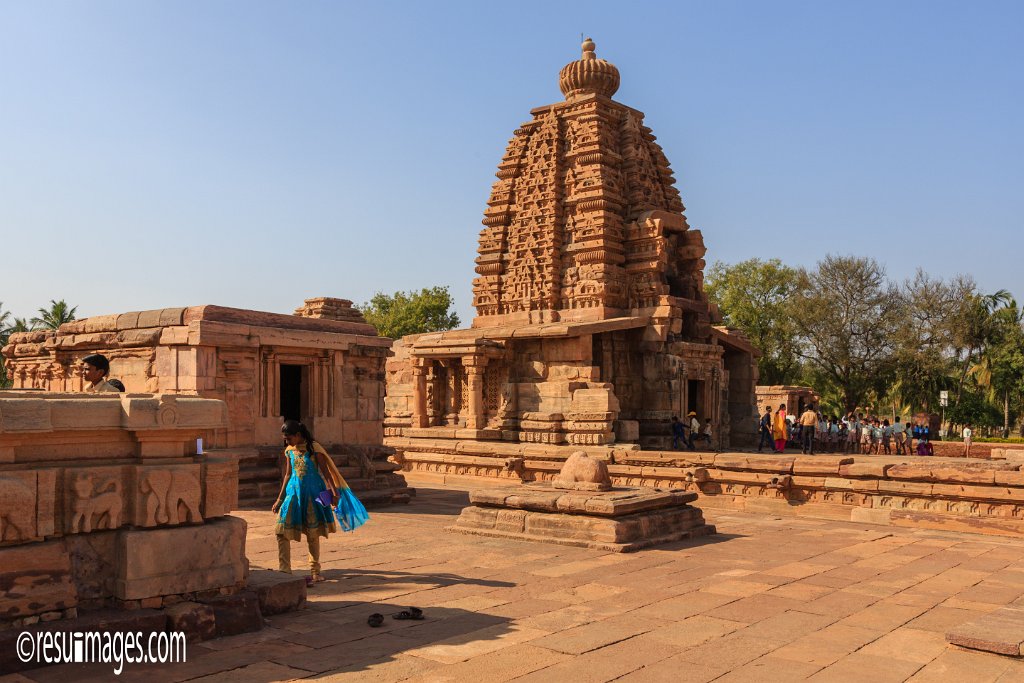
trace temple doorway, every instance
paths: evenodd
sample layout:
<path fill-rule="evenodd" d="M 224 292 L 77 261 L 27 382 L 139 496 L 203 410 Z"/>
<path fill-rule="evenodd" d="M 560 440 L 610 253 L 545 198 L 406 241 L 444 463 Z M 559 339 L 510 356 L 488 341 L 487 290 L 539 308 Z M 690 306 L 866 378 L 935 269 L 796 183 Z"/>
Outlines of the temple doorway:
<path fill-rule="evenodd" d="M 687 400 L 686 413 L 695 412 L 701 420 L 709 416 L 705 413 L 705 401 L 704 397 L 705 387 L 705 380 L 688 380 L 687 385 Z"/>
<path fill-rule="evenodd" d="M 286 419 L 302 420 L 303 396 L 303 366 L 281 364 L 280 369 L 280 400 L 281 418 Z"/>

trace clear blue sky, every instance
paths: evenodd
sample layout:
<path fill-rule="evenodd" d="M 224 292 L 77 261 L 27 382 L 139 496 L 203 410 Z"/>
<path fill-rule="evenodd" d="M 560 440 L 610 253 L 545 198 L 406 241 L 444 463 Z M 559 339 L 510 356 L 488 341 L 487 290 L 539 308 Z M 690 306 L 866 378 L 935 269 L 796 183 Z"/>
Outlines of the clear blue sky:
<path fill-rule="evenodd" d="M 532 108 L 560 100 L 556 72 L 579 55 L 580 33 L 593 35 L 599 56 L 619 66 L 623 83 L 615 99 L 645 112 L 674 169 L 691 224 L 704 232 L 709 261 L 778 257 L 793 265 L 810 265 L 827 253 L 873 255 L 900 279 L 922 266 L 938 275 L 971 272 L 986 291 L 1005 288 L 1024 299 L 1024 130 L 1024 3 L 1012 1 L 591 2 L 65 2 L 0 0 L 0 302 L 17 316 L 28 316 L 52 298 L 65 298 L 84 315 L 207 303 L 289 312 L 306 297 L 326 295 L 364 301 L 376 292 L 449 284 L 468 324 L 476 240 L 494 172 L 510 135 Z"/>

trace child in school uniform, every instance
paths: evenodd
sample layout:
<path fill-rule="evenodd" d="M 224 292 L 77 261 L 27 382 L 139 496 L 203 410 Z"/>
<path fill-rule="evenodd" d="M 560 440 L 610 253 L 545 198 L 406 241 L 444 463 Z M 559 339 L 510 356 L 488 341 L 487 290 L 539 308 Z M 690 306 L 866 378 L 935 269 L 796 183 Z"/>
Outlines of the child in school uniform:
<path fill-rule="evenodd" d="M 872 447 L 871 452 L 874 454 L 878 454 L 880 450 L 881 444 L 883 438 L 884 430 L 881 424 L 877 418 L 874 418 L 872 426 Z"/>

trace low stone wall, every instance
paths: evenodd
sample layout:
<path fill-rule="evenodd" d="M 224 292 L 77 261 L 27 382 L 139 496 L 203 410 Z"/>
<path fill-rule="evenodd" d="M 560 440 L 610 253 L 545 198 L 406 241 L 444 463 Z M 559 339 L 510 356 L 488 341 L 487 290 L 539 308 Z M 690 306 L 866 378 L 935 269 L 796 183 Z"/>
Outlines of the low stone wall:
<path fill-rule="evenodd" d="M 725 508 L 777 515 L 802 515 L 838 520 L 1016 536 L 1024 532 L 1024 475 L 1020 462 L 1012 459 L 971 461 L 923 457 L 815 455 L 775 456 L 744 453 L 717 453 L 645 451 L 610 448 L 585 448 L 452 440 L 391 438 L 388 442 L 414 484 L 446 482 L 484 486 L 553 479 L 567 456 L 578 449 L 607 461 L 615 485 L 691 490 L 701 495 L 697 505 L 706 508 Z"/>
<path fill-rule="evenodd" d="M 227 424 L 224 402 L 188 396 L 125 394 L 86 395 L 42 392 L 0 391 L 0 629 L 76 616 L 78 609 L 111 606 L 131 608 L 156 607 L 201 595 L 229 594 L 243 588 L 248 571 L 245 555 L 246 522 L 228 515 L 237 505 L 237 461 L 196 455 L 196 440 Z"/>

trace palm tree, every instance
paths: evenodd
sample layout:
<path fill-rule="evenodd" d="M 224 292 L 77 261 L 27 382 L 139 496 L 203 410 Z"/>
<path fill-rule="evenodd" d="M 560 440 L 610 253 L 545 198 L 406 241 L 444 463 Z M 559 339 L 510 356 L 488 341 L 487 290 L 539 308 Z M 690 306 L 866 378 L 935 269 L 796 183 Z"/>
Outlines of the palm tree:
<path fill-rule="evenodd" d="M 14 318 L 14 322 L 7 330 L 8 333 L 27 332 L 36 329 L 35 323 L 31 321 L 28 321 L 24 318 Z"/>
<path fill-rule="evenodd" d="M 76 320 L 75 314 L 78 306 L 69 308 L 66 302 L 63 299 L 59 301 L 50 300 L 50 309 L 38 308 L 40 316 L 32 319 L 31 324 L 38 326 L 44 329 L 57 330 L 62 324 Z"/>
<path fill-rule="evenodd" d="M 974 296 L 967 308 L 966 320 L 961 321 L 962 325 L 961 333 L 965 354 L 961 368 L 956 397 L 956 402 L 959 403 L 967 376 L 973 366 L 978 364 L 997 335 L 1008 309 L 1016 309 L 1016 303 L 1011 294 L 1004 288 L 992 294 Z"/>
<path fill-rule="evenodd" d="M 993 402 L 1001 400 L 1004 420 L 1002 434 L 1005 439 L 1010 432 L 1010 395 L 1024 378 L 1024 355 L 1021 350 L 1024 339 L 1024 310 L 1020 309 L 1012 297 L 991 313 L 991 328 L 988 340 L 978 359 L 970 370 L 979 386 L 987 390 L 988 399 Z"/>

